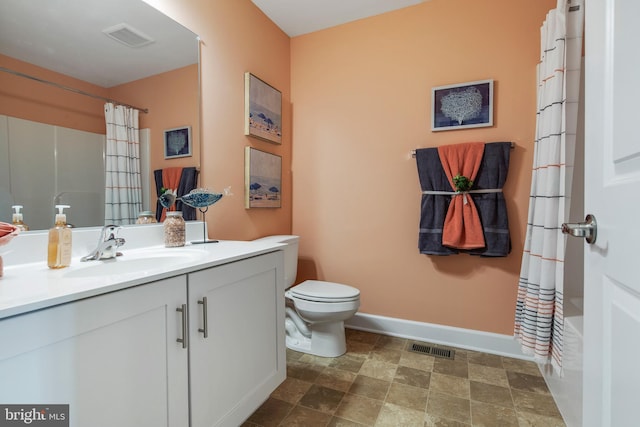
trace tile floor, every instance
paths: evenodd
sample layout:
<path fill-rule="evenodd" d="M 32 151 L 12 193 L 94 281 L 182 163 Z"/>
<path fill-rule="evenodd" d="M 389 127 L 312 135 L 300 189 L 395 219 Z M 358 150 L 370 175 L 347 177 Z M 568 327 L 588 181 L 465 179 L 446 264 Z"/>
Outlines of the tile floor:
<path fill-rule="evenodd" d="M 406 351 L 415 341 L 347 329 L 347 354 L 336 358 L 323 358 L 287 350 L 287 378 L 262 406 L 244 423 L 243 427 L 299 426 L 304 427 L 325 426 L 357 427 L 361 426 L 422 427 L 506 426 L 525 427 L 546 427 L 565 426 L 560 414 L 536 365 L 536 363 L 455 348 L 455 360 Z"/>

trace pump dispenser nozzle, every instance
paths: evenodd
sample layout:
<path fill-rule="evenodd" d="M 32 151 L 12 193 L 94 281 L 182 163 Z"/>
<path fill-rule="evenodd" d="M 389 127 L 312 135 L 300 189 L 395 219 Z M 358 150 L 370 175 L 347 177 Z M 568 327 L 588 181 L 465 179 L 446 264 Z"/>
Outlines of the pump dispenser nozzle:
<path fill-rule="evenodd" d="M 22 221 L 23 217 L 21 212 L 19 211 L 24 207 L 21 205 L 14 205 L 13 204 L 12 209 L 14 209 L 13 218 L 13 222 L 20 221 Z"/>
<path fill-rule="evenodd" d="M 60 224 L 66 225 L 66 214 L 64 213 L 64 209 L 66 208 L 70 208 L 70 206 L 68 205 L 55 205 L 55 209 L 59 210 L 55 217 L 55 223 L 57 224 L 62 223 Z"/>

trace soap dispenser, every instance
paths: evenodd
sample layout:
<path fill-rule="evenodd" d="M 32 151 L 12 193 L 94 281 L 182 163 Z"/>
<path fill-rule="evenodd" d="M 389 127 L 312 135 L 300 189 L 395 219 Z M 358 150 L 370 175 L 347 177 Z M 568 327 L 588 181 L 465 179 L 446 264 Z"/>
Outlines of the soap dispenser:
<path fill-rule="evenodd" d="M 56 205 L 55 207 L 58 211 L 55 217 L 55 225 L 49 230 L 48 241 L 48 267 L 54 269 L 64 268 L 69 266 L 71 261 L 72 247 L 72 231 L 67 225 L 66 220 L 66 216 L 63 209 L 71 207 L 67 205 Z"/>
<path fill-rule="evenodd" d="M 29 227 L 23 222 L 23 214 L 19 211 L 24 207 L 21 205 L 13 205 L 12 208 L 15 211 L 12 216 L 12 221 L 13 225 L 17 227 L 20 231 L 28 231 Z"/>

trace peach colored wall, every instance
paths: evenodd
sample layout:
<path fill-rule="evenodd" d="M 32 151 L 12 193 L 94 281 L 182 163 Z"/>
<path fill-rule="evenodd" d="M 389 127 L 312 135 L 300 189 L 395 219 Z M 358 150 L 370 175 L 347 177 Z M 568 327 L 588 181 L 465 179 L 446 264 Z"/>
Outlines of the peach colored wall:
<path fill-rule="evenodd" d="M 157 169 L 168 167 L 184 167 L 193 166 L 200 167 L 199 120 L 199 99 L 198 66 L 194 64 L 189 66 L 110 88 L 109 97 L 148 109 L 148 113 L 139 115 L 140 127 L 150 129 L 150 180 L 152 187 L 150 205 L 154 209 L 156 202 L 153 171 Z M 164 130 L 184 126 L 192 126 L 192 156 L 173 159 L 164 159 Z"/>
<path fill-rule="evenodd" d="M 291 117 L 290 94 L 290 38 L 278 28 L 249 0 L 144 0 L 201 36 L 202 134 L 201 185 L 218 190 L 231 185 L 234 195 L 223 199 L 208 211 L 207 216 L 210 237 L 225 239 L 250 239 L 271 234 L 290 233 L 292 204 L 291 189 Z M 282 92 L 283 108 L 283 141 L 281 146 L 244 136 L 244 74 L 248 70 Z M 244 149 L 247 145 L 282 156 L 282 208 L 244 209 Z"/>
<path fill-rule="evenodd" d="M 528 204 L 535 121 L 535 66 L 539 57 L 539 28 L 548 10 L 555 6 L 555 0 L 514 3 L 508 0 L 432 0 L 412 7 L 291 39 L 291 100 L 294 108 L 293 193 L 293 233 L 301 235 L 299 280 L 311 277 L 350 284 L 361 289 L 361 312 L 511 335 Z M 420 255 L 417 248 L 420 196 L 415 160 L 410 158 L 411 149 L 469 141 L 512 141 L 518 146 L 512 153 L 509 176 L 504 190 L 508 205 L 513 251 L 507 258 L 489 259 L 463 255 L 440 257 Z M 494 78 L 494 127 L 438 132 L 430 132 L 430 99 L 432 86 Z"/>
<path fill-rule="evenodd" d="M 196 33 L 202 38 L 202 120 L 201 185 L 217 189 L 231 185 L 235 195 L 223 200 L 207 213 L 211 237 L 241 239 L 292 231 L 301 235 L 301 278 L 311 276 L 353 284 L 362 290 L 362 312 L 506 334 L 512 333 L 514 306 L 527 209 L 535 118 L 535 66 L 538 57 L 540 24 L 555 1 L 547 0 L 517 4 L 504 0 L 432 0 L 420 5 L 292 39 L 291 41 L 248 0 L 145 0 Z M 439 258 L 417 254 L 417 236 L 420 193 L 414 161 L 408 157 L 411 149 L 472 140 L 511 140 L 516 143 L 506 188 L 514 251 L 507 259 L 482 259 L 462 255 Z M 429 121 L 430 87 L 485 78 L 495 78 L 495 125 L 491 128 L 431 133 Z M 250 71 L 283 92 L 283 145 L 276 145 L 243 136 L 244 71 Z M 283 208 L 244 210 L 244 147 L 248 145 L 283 156 Z"/>
<path fill-rule="evenodd" d="M 0 71 L 0 114 L 55 125 L 97 133 L 105 134 L 105 125 L 103 109 L 103 101 L 66 91 L 31 80 L 6 73 Z M 0 54 L 0 66 L 101 96 L 107 96 L 107 89 L 9 57 Z"/>

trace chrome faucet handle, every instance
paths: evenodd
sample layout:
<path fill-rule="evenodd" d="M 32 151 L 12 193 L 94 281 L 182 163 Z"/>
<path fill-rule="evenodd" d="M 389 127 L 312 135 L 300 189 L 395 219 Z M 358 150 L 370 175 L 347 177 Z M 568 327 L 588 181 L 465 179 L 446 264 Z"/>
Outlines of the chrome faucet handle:
<path fill-rule="evenodd" d="M 116 239 L 117 235 L 121 228 L 121 226 L 116 225 L 112 224 L 108 224 L 108 225 L 103 226 L 102 233 L 102 240 L 105 241 L 109 240 Z"/>

